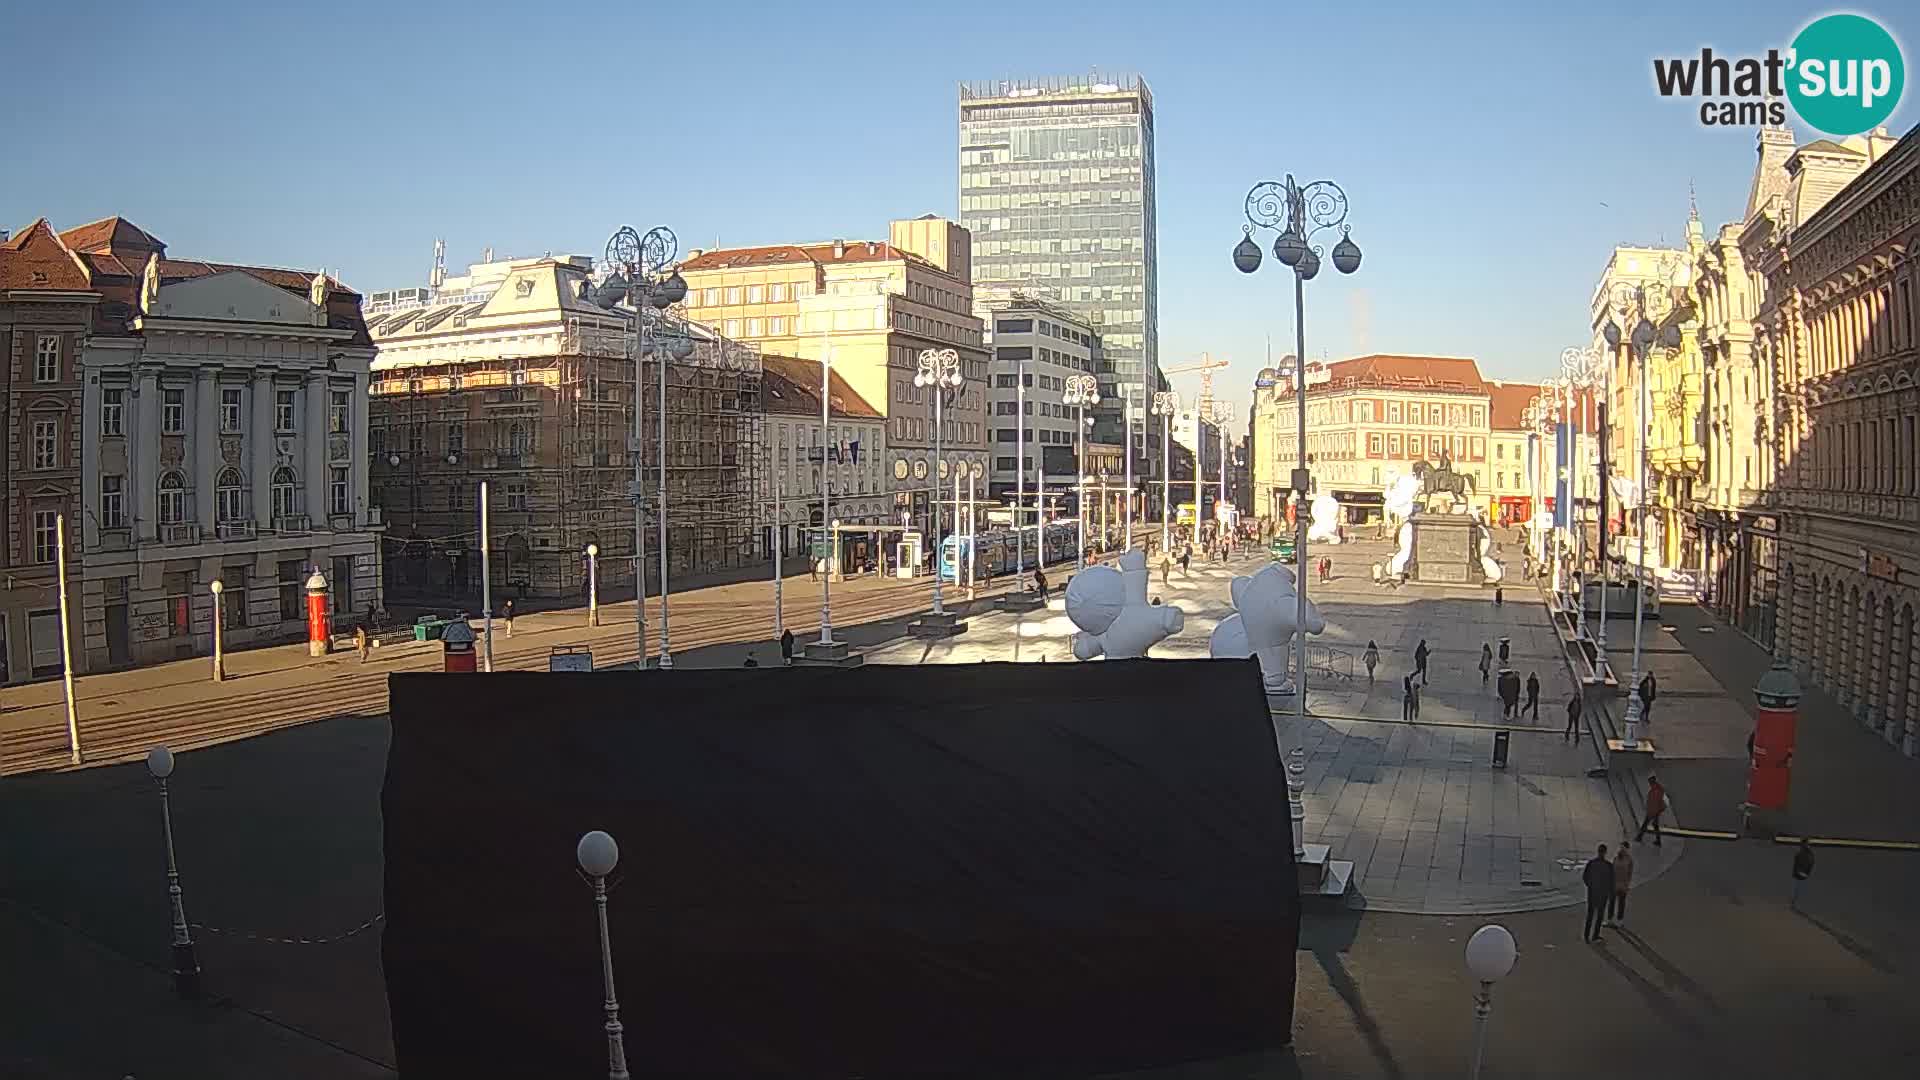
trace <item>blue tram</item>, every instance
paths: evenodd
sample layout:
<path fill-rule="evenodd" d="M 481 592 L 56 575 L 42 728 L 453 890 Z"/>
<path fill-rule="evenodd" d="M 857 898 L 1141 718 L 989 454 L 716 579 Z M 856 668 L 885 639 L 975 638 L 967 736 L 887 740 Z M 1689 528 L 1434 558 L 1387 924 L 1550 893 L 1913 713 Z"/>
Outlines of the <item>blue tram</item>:
<path fill-rule="evenodd" d="M 1070 522 L 1026 527 L 1024 543 L 1019 543 L 1012 528 L 999 528 L 971 535 L 948 536 L 941 544 L 938 572 L 948 581 L 984 580 L 1030 570 L 1040 564 L 1040 545 L 1045 547 L 1045 565 L 1056 565 L 1073 561 L 1077 536 L 1076 524 Z M 965 565 L 969 576 L 956 577 L 958 565 Z"/>

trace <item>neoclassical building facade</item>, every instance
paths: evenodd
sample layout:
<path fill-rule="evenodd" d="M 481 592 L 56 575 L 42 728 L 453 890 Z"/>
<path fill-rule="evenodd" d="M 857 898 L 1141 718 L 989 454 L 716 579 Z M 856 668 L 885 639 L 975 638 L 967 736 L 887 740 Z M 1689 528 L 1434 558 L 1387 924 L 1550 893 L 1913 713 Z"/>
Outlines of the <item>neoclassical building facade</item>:
<path fill-rule="evenodd" d="M 1855 154 L 1857 175 L 1810 213 L 1796 213 L 1794 191 L 1772 201 L 1772 212 L 1744 229 L 1743 247 L 1766 281 L 1753 343 L 1775 377 L 1769 422 L 1775 483 L 1766 497 L 1779 522 L 1780 598 L 1772 647 L 1805 677 L 1834 695 L 1863 723 L 1911 756 L 1920 754 L 1920 639 L 1915 633 L 1920 608 L 1920 355 L 1914 246 L 1920 242 L 1920 135 L 1910 133 L 1896 144 L 1879 133 L 1844 145 L 1814 143 L 1799 150 L 1788 164 L 1796 184 L 1824 158 Z"/>

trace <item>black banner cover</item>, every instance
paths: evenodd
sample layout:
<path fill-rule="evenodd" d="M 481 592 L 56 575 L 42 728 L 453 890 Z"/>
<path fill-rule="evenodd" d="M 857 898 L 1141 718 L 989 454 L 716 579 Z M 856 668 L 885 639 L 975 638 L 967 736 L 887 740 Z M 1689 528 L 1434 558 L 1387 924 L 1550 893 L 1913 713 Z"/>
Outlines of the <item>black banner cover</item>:
<path fill-rule="evenodd" d="M 1277 1047 L 1290 1039 L 1299 915 L 1283 774 L 1255 661 L 1193 661 L 599 673 L 396 674 L 391 680 L 393 736 L 383 797 L 386 911 L 382 957 L 401 1076 L 604 1076 L 602 978 L 591 887 L 573 862 L 581 834 L 603 828 L 620 844 L 608 914 L 627 1056 L 634 1076 L 1080 1075 Z"/>

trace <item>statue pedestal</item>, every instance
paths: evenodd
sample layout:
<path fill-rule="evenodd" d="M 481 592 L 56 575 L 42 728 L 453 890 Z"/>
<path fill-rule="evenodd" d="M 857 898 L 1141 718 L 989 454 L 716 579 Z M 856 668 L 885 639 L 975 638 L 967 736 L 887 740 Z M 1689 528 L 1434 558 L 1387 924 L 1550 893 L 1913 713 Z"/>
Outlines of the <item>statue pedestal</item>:
<path fill-rule="evenodd" d="M 1469 516 L 1419 511 L 1410 519 L 1413 527 L 1412 559 L 1409 569 L 1413 581 L 1440 584 L 1477 584 L 1484 578 L 1473 548 L 1473 521 Z"/>

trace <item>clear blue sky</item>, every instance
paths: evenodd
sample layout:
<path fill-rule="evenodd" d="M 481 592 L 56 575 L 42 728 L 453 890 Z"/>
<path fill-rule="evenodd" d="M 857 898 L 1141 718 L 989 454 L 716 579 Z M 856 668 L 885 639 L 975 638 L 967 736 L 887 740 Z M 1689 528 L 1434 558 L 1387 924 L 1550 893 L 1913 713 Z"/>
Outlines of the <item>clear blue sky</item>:
<path fill-rule="evenodd" d="M 1753 163 L 1751 129 L 1703 129 L 1693 105 L 1656 97 L 1651 58 L 1781 47 L 1826 6 L 1771 3 L 1614 4 L 1580 15 L 1537 3 L 1496 6 L 1348 3 L 1297 16 L 1278 3 L 972 3 L 927 10 L 895 2 L 677 4 L 94 2 L 13 6 L 1 14 L 0 222 L 13 229 L 43 214 L 63 228 L 117 212 L 154 231 L 177 255 L 333 270 L 362 291 L 425 283 L 434 237 L 445 237 L 456 270 L 490 244 L 498 253 L 599 252 L 613 226 L 669 224 L 687 246 L 882 236 L 889 217 L 955 212 L 956 82 L 1101 69 L 1144 73 L 1155 94 L 1158 128 L 1161 362 L 1172 367 L 1205 350 L 1235 361 L 1221 390 L 1242 403 L 1270 333 L 1278 356 L 1293 338 L 1286 276 L 1270 269 L 1244 278 L 1229 263 L 1249 185 L 1288 172 L 1342 183 L 1366 264 L 1353 279 L 1326 272 L 1308 288 L 1308 355 L 1338 358 L 1363 350 L 1476 356 L 1493 377 L 1548 375 L 1562 346 L 1583 341 L 1587 296 L 1613 243 L 1680 239 L 1692 180 L 1708 228 L 1741 215 Z M 1881 19 L 1916 61 L 1911 7 L 1852 8 Z M 1909 90 L 1890 127 L 1901 134 L 1920 116 Z"/>

